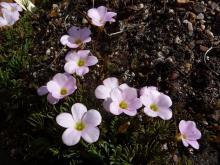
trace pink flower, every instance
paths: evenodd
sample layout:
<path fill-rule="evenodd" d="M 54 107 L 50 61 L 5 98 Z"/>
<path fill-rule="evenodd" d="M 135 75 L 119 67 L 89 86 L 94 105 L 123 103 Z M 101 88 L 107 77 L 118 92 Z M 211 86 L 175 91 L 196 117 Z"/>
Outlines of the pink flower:
<path fill-rule="evenodd" d="M 63 35 L 60 40 L 62 44 L 62 45 L 66 45 L 70 48 L 77 48 L 82 46 L 82 45 L 91 41 L 91 36 L 90 38 L 91 33 L 90 29 L 86 27 L 82 28 L 76 27 L 75 26 L 71 27 L 68 31 L 68 35 Z"/>
<path fill-rule="evenodd" d="M 142 95 L 141 95 L 140 99 L 142 103 L 145 107 L 144 110 L 145 114 L 152 117 L 156 117 L 158 116 L 164 120 L 168 120 L 171 119 L 172 115 L 172 112 L 170 108 L 169 108 L 172 104 L 170 97 L 158 91 L 156 87 L 147 87 L 149 88 L 144 87 L 141 91 Z"/>
<path fill-rule="evenodd" d="M 112 18 L 118 14 L 114 12 L 107 12 L 107 8 L 103 6 L 99 6 L 101 7 L 89 9 L 87 13 L 88 16 L 92 19 L 92 23 L 93 25 L 101 27 L 105 25 L 107 21 L 108 22 L 115 22 L 115 20 L 116 19 Z"/>
<path fill-rule="evenodd" d="M 135 116 L 137 113 L 137 109 L 138 109 L 142 106 L 141 102 L 139 98 L 137 98 L 137 90 L 134 88 L 129 87 L 127 84 L 121 84 L 120 87 L 112 89 L 111 94 L 110 92 L 110 97 L 112 101 L 110 104 L 110 112 L 116 115 L 118 115 L 122 113 L 124 113 L 130 116 Z"/>
<path fill-rule="evenodd" d="M 58 124 L 66 129 L 62 135 L 62 142 L 68 146 L 72 146 L 78 143 L 79 142 L 81 137 L 87 142 L 89 143 L 93 143 L 97 141 L 99 137 L 100 133 L 100 131 L 98 127 L 97 127 L 101 122 L 102 118 L 100 114 L 97 110 L 92 109 L 88 111 L 87 112 L 87 108 L 82 104 L 80 103 L 76 103 L 72 106 L 71 110 L 72 114 L 68 113 L 63 113 L 59 114 L 56 118 L 56 121 Z"/>
<path fill-rule="evenodd" d="M 77 89 L 76 82 L 75 78 L 70 75 L 66 73 L 62 74 L 63 73 L 59 73 L 55 75 L 52 80 L 48 82 L 46 86 L 39 87 L 37 91 L 40 96 L 44 95 L 48 93 L 47 98 L 48 102 L 52 104 L 56 104 L 59 100 L 69 95 L 70 95 Z"/>
<path fill-rule="evenodd" d="M 186 147 L 188 147 L 190 144 L 193 148 L 198 149 L 199 149 L 199 145 L 197 141 L 197 140 L 201 138 L 201 133 L 197 128 L 195 122 L 191 121 L 189 121 L 181 120 L 179 124 L 180 135 L 178 137 L 179 140 L 182 140 L 183 145 Z"/>
<path fill-rule="evenodd" d="M 90 55 L 89 56 L 90 52 L 89 50 L 81 50 L 77 51 L 71 51 L 66 55 L 65 60 L 67 61 L 64 67 L 65 72 L 69 73 L 70 74 L 76 73 L 77 75 L 82 76 L 89 72 L 89 66 L 95 65 L 98 61 L 98 59 L 94 56 Z"/>
<path fill-rule="evenodd" d="M 1 2 L 0 5 L 2 8 L 1 10 L 3 14 L 3 19 L 4 17 L 6 21 L 7 19 L 7 25 L 12 25 L 17 21 L 18 21 L 20 16 L 19 12 L 23 11 L 22 10 L 22 8 L 16 3 L 11 3 Z"/>

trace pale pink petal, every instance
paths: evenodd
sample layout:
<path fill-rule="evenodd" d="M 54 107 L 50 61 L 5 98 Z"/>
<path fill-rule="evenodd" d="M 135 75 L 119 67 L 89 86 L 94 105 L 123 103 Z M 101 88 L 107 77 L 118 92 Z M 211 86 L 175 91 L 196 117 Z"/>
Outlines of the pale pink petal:
<path fill-rule="evenodd" d="M 181 120 L 179 124 L 179 129 L 181 134 L 184 134 L 185 133 L 187 128 L 187 124 L 185 120 Z"/>
<path fill-rule="evenodd" d="M 8 24 L 7 20 L 5 18 L 1 17 L 0 18 L 0 27 L 7 26 Z"/>
<path fill-rule="evenodd" d="M 127 88 L 131 88 L 126 84 L 124 83 L 122 84 L 118 87 L 122 90 L 126 89 Z"/>
<path fill-rule="evenodd" d="M 115 22 L 115 19 L 113 17 L 117 15 L 117 13 L 111 12 L 107 12 L 105 16 L 105 21 L 108 22 Z"/>
<path fill-rule="evenodd" d="M 76 62 L 71 61 L 67 62 L 64 66 L 65 73 L 66 72 L 68 73 L 71 74 L 75 73 L 77 68 L 78 68 L 76 64 Z"/>
<path fill-rule="evenodd" d="M 68 34 L 73 37 L 76 38 L 80 38 L 80 33 L 81 29 L 79 27 L 73 26 L 68 30 Z"/>
<path fill-rule="evenodd" d="M 87 111 L 87 110 L 86 106 L 80 103 L 76 103 L 71 107 L 71 111 L 73 116 L 73 120 L 77 122 L 77 121 L 81 121 L 81 120 L 83 116 Z"/>
<path fill-rule="evenodd" d="M 122 92 L 119 88 L 115 88 L 111 90 L 113 91 L 110 92 L 111 99 L 114 101 L 121 102 L 119 101 L 123 100 Z"/>
<path fill-rule="evenodd" d="M 105 6 L 101 6 L 97 8 L 98 12 L 102 19 L 103 18 L 104 18 L 107 12 L 107 8 Z"/>
<path fill-rule="evenodd" d="M 140 98 L 141 101 L 143 105 L 147 106 L 148 107 L 152 104 L 154 104 L 154 99 L 153 101 L 151 97 L 146 95 L 142 95 Z"/>
<path fill-rule="evenodd" d="M 187 140 L 188 144 L 192 146 L 193 148 L 198 149 L 199 149 L 199 143 L 197 141 L 193 141 Z"/>
<path fill-rule="evenodd" d="M 140 95 L 149 95 L 149 91 L 152 90 L 158 90 L 157 87 L 151 86 L 147 87 L 146 85 L 145 87 L 141 88 L 140 93 Z"/>
<path fill-rule="evenodd" d="M 159 111 L 158 112 L 158 116 L 164 120 L 168 120 L 172 118 L 172 113 L 171 109 L 167 108 L 158 107 Z"/>
<path fill-rule="evenodd" d="M 98 62 L 98 61 L 97 57 L 93 56 L 88 56 L 87 59 L 86 64 L 87 66 L 91 66 L 97 64 Z"/>
<path fill-rule="evenodd" d="M 146 107 L 144 109 L 145 114 L 151 117 L 157 117 L 158 116 L 157 112 L 153 111 L 150 109 Z"/>
<path fill-rule="evenodd" d="M 118 103 L 112 102 L 110 105 L 110 112 L 115 115 L 118 115 L 122 113 L 122 112 L 119 108 L 119 107 Z"/>
<path fill-rule="evenodd" d="M 123 90 L 123 98 L 128 101 L 133 100 L 135 98 L 137 98 L 137 90 L 134 88 L 130 88 L 132 87 L 128 88 L 127 88 Z"/>
<path fill-rule="evenodd" d="M 82 137 L 85 141 L 89 143 L 93 143 L 97 141 L 99 137 L 100 133 L 100 130 L 96 127 L 87 127 L 83 130 L 82 135 Z"/>
<path fill-rule="evenodd" d="M 59 101 L 59 99 L 53 97 L 51 93 L 50 92 L 47 96 L 47 99 L 49 103 L 54 104 L 58 103 Z"/>
<path fill-rule="evenodd" d="M 183 139 L 182 138 L 182 142 L 185 147 L 188 147 L 189 145 L 187 140 Z"/>
<path fill-rule="evenodd" d="M 171 106 L 172 104 L 172 102 L 169 96 L 166 95 L 161 93 L 161 94 L 158 99 L 157 105 L 161 107 L 167 107 L 167 108 Z"/>
<path fill-rule="evenodd" d="M 90 42 L 91 40 L 91 36 L 90 38 L 91 33 L 90 29 L 86 27 L 85 27 L 81 29 L 81 32 L 80 37 L 84 43 L 86 42 Z"/>
<path fill-rule="evenodd" d="M 55 82 L 60 86 L 64 86 L 64 83 L 65 85 L 68 80 L 68 77 L 70 77 L 65 74 L 61 73 L 57 73 L 53 78 L 54 83 Z"/>
<path fill-rule="evenodd" d="M 142 107 L 142 104 L 139 98 L 134 98 L 129 104 L 129 109 L 138 109 Z"/>
<path fill-rule="evenodd" d="M 80 67 L 76 69 L 76 74 L 80 76 L 82 76 L 89 72 L 89 68 L 87 67 Z"/>
<path fill-rule="evenodd" d="M 75 51 L 69 51 L 65 57 L 65 60 L 68 61 L 76 61 L 80 58 L 77 56 L 77 52 Z"/>
<path fill-rule="evenodd" d="M 63 112 L 65 113 L 60 113 L 56 118 L 56 122 L 61 126 L 66 128 L 70 128 L 71 126 L 71 129 L 74 125 L 74 123 L 72 115 L 69 113 L 67 113 Z"/>
<path fill-rule="evenodd" d="M 137 110 L 123 110 L 124 113 L 130 116 L 135 116 L 137 114 Z"/>
<path fill-rule="evenodd" d="M 47 88 L 50 93 L 57 93 L 58 94 L 60 90 L 60 87 L 58 83 L 52 80 L 47 83 Z"/>
<path fill-rule="evenodd" d="M 80 141 L 81 136 L 81 132 L 76 130 L 72 128 L 69 128 L 65 130 L 62 135 L 62 139 L 63 143 L 67 145 L 68 146 L 72 146 L 76 144 Z"/>
<path fill-rule="evenodd" d="M 68 41 L 69 43 L 68 37 L 69 39 L 69 35 L 63 35 L 60 40 L 61 44 L 63 45 L 67 45 Z"/>
<path fill-rule="evenodd" d="M 98 20 L 100 20 L 100 16 L 98 10 L 94 8 L 90 9 L 89 9 L 87 13 L 88 16 L 93 19 L 96 19 L 98 23 Z"/>
<path fill-rule="evenodd" d="M 74 77 L 70 76 L 69 75 L 69 80 L 68 81 L 65 85 L 65 86 L 68 90 L 68 95 L 73 93 L 77 88 L 76 83 L 76 79 Z"/>
<path fill-rule="evenodd" d="M 101 99 L 108 99 L 106 98 L 110 97 L 110 93 L 111 89 L 106 87 L 107 86 L 101 85 L 99 85 L 95 90 L 95 94 L 96 98 Z"/>
<path fill-rule="evenodd" d="M 12 10 L 11 9 L 10 3 L 2 2 L 1 1 L 0 6 L 8 10 Z"/>
<path fill-rule="evenodd" d="M 77 56 L 80 58 L 84 58 L 83 59 L 87 58 L 90 52 L 90 50 L 80 50 L 77 52 Z"/>
<path fill-rule="evenodd" d="M 103 82 L 104 85 L 109 88 L 112 89 L 119 86 L 119 84 L 118 79 L 114 77 L 110 77 L 110 78 L 105 79 Z"/>
<path fill-rule="evenodd" d="M 110 111 L 110 104 L 112 103 L 112 99 L 111 98 L 107 98 L 107 99 L 103 101 L 103 105 L 104 109 L 108 112 Z"/>
<path fill-rule="evenodd" d="M 101 123 L 102 118 L 100 114 L 97 110 L 92 110 L 94 109 L 87 111 L 83 117 L 82 120 L 86 125 L 89 125 L 95 127 Z"/>
<path fill-rule="evenodd" d="M 37 89 L 38 96 L 39 95 L 41 96 L 44 95 L 48 93 L 47 87 L 45 86 L 41 86 L 41 87 Z"/>

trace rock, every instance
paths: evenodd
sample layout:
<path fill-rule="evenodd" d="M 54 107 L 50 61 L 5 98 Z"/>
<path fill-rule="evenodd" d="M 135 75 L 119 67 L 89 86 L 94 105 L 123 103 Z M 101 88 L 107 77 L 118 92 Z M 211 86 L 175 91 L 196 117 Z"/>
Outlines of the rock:
<path fill-rule="evenodd" d="M 51 54 L 51 50 L 49 48 L 48 50 L 47 48 L 46 55 L 50 55 Z"/>
<path fill-rule="evenodd" d="M 181 4 L 188 3 L 190 1 L 188 0 L 177 0 L 177 3 Z"/>
<path fill-rule="evenodd" d="M 204 52 L 206 52 L 209 48 L 205 46 L 201 45 L 200 46 L 200 50 Z"/>
<path fill-rule="evenodd" d="M 189 35 L 191 36 L 193 33 L 193 26 L 191 22 L 188 22 L 188 27 Z"/>
<path fill-rule="evenodd" d="M 204 18 L 204 14 L 201 13 L 197 15 L 196 19 L 201 20 L 205 19 Z"/>
<path fill-rule="evenodd" d="M 214 35 L 210 30 L 206 30 L 206 34 L 211 38 L 214 38 Z"/>
<path fill-rule="evenodd" d="M 175 43 L 178 44 L 180 44 L 182 41 L 178 35 L 175 39 Z"/>
<path fill-rule="evenodd" d="M 194 4 L 193 8 L 194 10 L 197 14 L 202 13 L 203 13 L 207 10 L 206 9 L 205 5 L 204 5 L 200 3 L 195 3 L 197 4 Z"/>

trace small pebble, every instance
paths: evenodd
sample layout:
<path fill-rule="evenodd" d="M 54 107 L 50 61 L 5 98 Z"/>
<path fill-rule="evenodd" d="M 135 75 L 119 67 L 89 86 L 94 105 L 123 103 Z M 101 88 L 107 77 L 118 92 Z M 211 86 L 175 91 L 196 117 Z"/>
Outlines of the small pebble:
<path fill-rule="evenodd" d="M 204 14 L 201 13 L 197 15 L 196 19 L 201 20 L 205 19 L 204 18 Z"/>

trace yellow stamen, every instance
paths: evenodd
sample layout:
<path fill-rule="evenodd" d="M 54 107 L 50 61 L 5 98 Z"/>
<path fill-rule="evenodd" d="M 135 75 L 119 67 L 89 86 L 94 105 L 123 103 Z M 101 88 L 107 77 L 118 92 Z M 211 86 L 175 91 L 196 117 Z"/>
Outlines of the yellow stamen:
<path fill-rule="evenodd" d="M 151 110 L 155 112 L 159 111 L 158 110 L 158 106 L 155 104 L 151 104 L 150 107 Z"/>
<path fill-rule="evenodd" d="M 60 93 L 62 95 L 66 95 L 68 92 L 69 91 L 65 88 L 61 88 Z"/>
<path fill-rule="evenodd" d="M 75 126 L 75 129 L 79 131 L 81 131 L 85 128 L 85 124 L 82 122 L 77 122 Z"/>
<path fill-rule="evenodd" d="M 119 105 L 120 108 L 123 109 L 127 109 L 128 108 L 128 104 L 124 101 L 121 101 Z"/>
<path fill-rule="evenodd" d="M 85 61 L 81 59 L 79 59 L 78 63 L 77 63 L 79 67 L 81 67 L 85 65 Z"/>
<path fill-rule="evenodd" d="M 79 45 L 83 44 L 82 43 L 81 39 L 77 39 L 76 41 L 75 39 L 75 44 Z"/>

